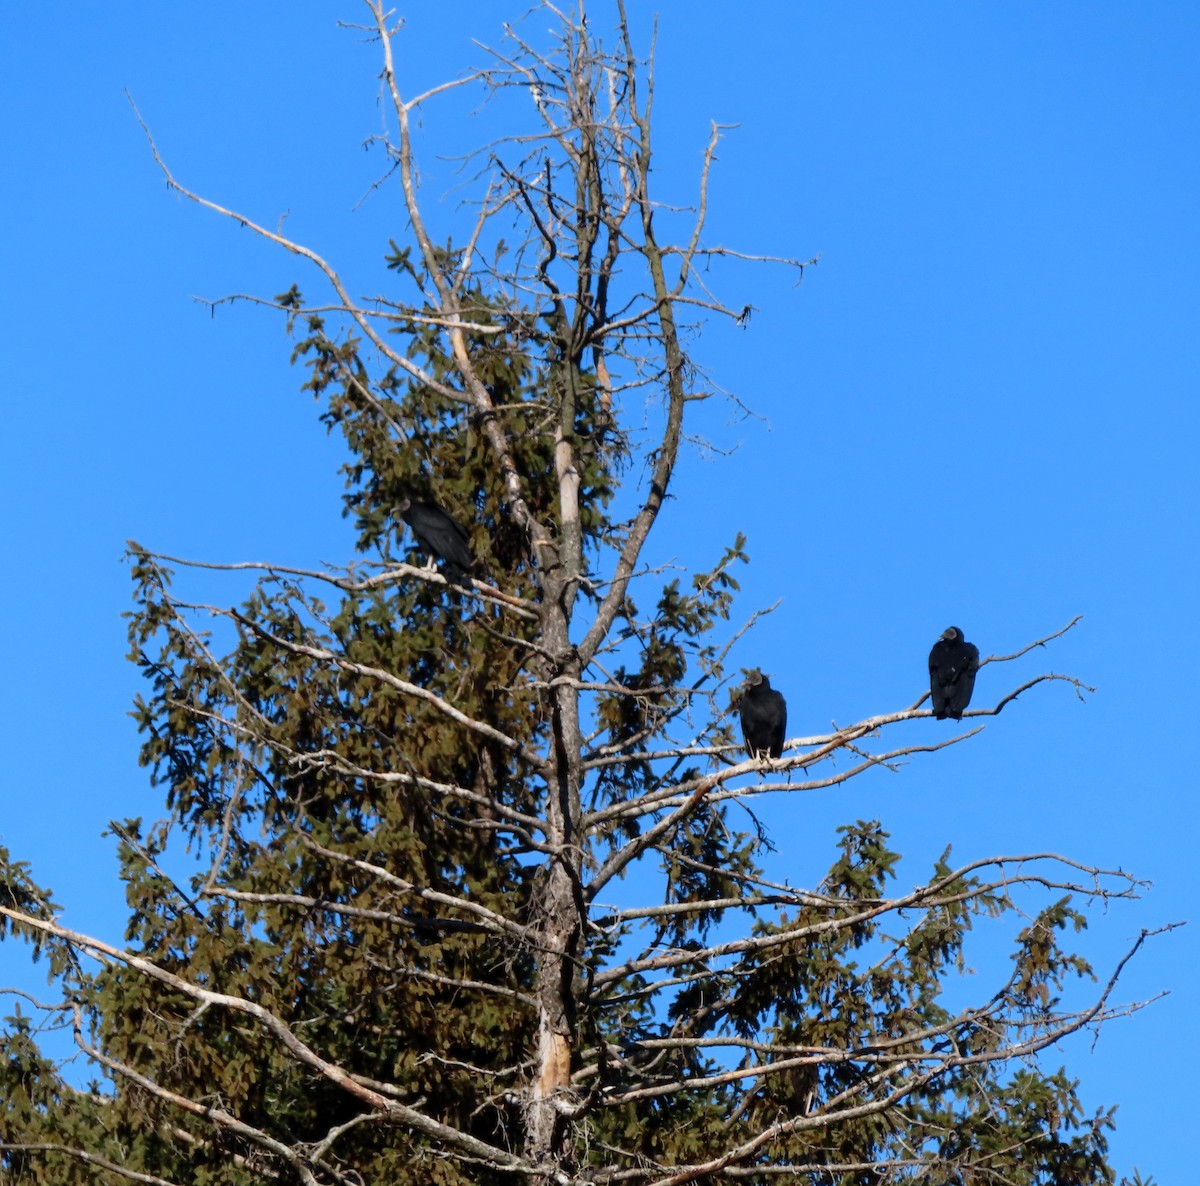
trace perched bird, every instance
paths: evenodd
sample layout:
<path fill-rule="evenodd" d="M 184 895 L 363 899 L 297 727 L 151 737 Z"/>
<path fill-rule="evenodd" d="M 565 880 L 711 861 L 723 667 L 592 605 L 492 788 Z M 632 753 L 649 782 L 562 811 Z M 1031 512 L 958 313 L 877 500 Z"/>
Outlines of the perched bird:
<path fill-rule="evenodd" d="M 781 757 L 786 734 L 786 703 L 782 694 L 770 687 L 769 678 L 755 670 L 748 677 L 746 687 L 741 699 L 740 714 L 746 751 L 750 757 L 760 759 L 766 756 L 773 758 Z"/>
<path fill-rule="evenodd" d="M 976 646 L 965 641 L 962 630 L 957 627 L 950 627 L 940 637 L 929 654 L 929 666 L 933 712 L 938 720 L 949 718 L 960 720 L 971 699 L 979 663 L 979 653 Z"/>
<path fill-rule="evenodd" d="M 427 554 L 431 568 L 436 558 L 442 561 L 447 581 L 466 589 L 472 588 L 468 573 L 475 563 L 469 548 L 467 533 L 455 519 L 441 507 L 404 498 L 397 505 L 398 514 L 410 528 L 419 546 Z"/>

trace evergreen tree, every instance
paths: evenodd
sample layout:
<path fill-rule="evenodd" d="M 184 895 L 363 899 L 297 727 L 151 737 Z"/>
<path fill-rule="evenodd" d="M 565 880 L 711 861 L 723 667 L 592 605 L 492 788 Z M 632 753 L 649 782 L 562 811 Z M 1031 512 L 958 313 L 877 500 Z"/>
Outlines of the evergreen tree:
<path fill-rule="evenodd" d="M 703 376 L 683 345 L 689 315 L 740 318 L 696 281 L 697 266 L 727 253 L 704 245 L 704 198 L 717 132 L 704 155 L 695 222 L 681 234 L 653 191 L 649 64 L 638 60 L 620 4 L 611 49 L 577 15 L 563 17 L 558 43 L 543 51 L 517 37 L 466 83 L 534 97 L 538 136 L 519 128 L 481 157 L 488 189 L 461 246 L 433 242 L 422 214 L 410 120 L 430 95 L 403 98 L 383 9 L 370 2 L 395 126 L 387 147 L 403 193 L 412 237 L 391 247 L 394 299 L 369 310 L 351 299 L 334 268 L 309 251 L 170 182 L 176 190 L 310 259 L 335 295 L 310 305 L 298 286 L 276 298 L 327 425 L 346 439 L 346 499 L 362 556 L 337 571 L 257 564 L 253 590 L 233 607 L 202 605 L 175 591 L 179 565 L 132 544 L 131 656 L 148 678 L 137 712 L 144 762 L 165 792 L 166 820 L 114 822 L 131 914 L 123 948 L 67 930 L 26 866 L 0 853 L 0 925 L 46 955 L 62 1004 L 38 1006 L 73 1030 L 98 1079 L 75 1087 L 38 1051 L 28 1010 L 8 1018 L 0 1063 L 0 1183 L 188 1184 L 772 1181 L 789 1174 L 813 1183 L 1108 1184 L 1108 1111 L 1086 1116 L 1069 1077 L 1035 1057 L 1068 1034 L 1114 1015 L 1112 975 L 1080 1005 L 1070 983 L 1094 974 L 1059 938 L 1087 921 L 1074 900 L 1132 896 L 1133 880 L 1058 860 L 998 857 L 955 868 L 946 854 L 916 890 L 891 889 L 897 857 L 878 821 L 847 824 L 827 878 L 806 889 L 768 879 L 761 862 L 767 836 L 738 827 L 730 801 L 846 782 L 875 765 L 934 747 L 884 740 L 899 723 L 930 715 L 923 702 L 822 735 L 794 739 L 777 762 L 744 758 L 730 730 L 739 537 L 691 578 L 665 580 L 647 566 L 645 546 L 674 475 L 689 405 L 705 396 Z M 412 555 L 395 507 L 405 497 L 440 505 L 466 527 L 476 564 L 466 591 Z M 948 1004 L 973 926 L 1021 916 L 1009 975 L 973 1006 Z M 167 872 L 180 844 L 203 856 L 203 870 L 184 887 Z M 997 714 L 1021 692 L 1065 676 L 1041 675 L 974 713 Z M 833 754 L 853 759 L 831 775 L 815 767 Z"/>

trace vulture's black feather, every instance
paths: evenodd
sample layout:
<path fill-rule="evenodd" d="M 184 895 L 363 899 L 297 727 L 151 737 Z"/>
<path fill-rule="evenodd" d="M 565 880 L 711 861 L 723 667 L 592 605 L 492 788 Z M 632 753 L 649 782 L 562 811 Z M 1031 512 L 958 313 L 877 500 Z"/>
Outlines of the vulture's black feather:
<path fill-rule="evenodd" d="M 436 558 L 441 560 L 447 581 L 466 589 L 472 588 L 469 572 L 475 562 L 470 551 L 467 533 L 457 521 L 445 510 L 433 504 L 417 502 L 404 498 L 397 504 L 399 515 L 410 528 L 420 548 L 432 560 Z"/>
<path fill-rule="evenodd" d="M 770 687 L 769 677 L 753 671 L 748 677 L 746 688 L 741 698 L 740 713 L 745 747 L 751 758 L 781 758 L 786 734 L 786 703 L 782 694 Z"/>
<path fill-rule="evenodd" d="M 933 711 L 937 719 L 952 718 L 959 721 L 971 698 L 979 663 L 979 653 L 976 646 L 965 641 L 962 630 L 957 627 L 949 627 L 933 646 L 929 656 L 929 668 Z"/>

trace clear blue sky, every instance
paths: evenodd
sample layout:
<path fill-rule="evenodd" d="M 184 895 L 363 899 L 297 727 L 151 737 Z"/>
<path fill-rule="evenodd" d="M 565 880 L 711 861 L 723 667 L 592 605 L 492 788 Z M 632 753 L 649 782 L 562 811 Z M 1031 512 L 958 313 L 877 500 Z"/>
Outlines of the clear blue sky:
<path fill-rule="evenodd" d="M 960 858 L 1040 849 L 1135 872 L 1155 884 L 1142 903 L 1096 915 L 1085 944 L 1102 967 L 1139 931 L 1195 914 L 1196 783 L 1189 663 L 1196 658 L 1200 223 L 1200 7 L 1166 0 L 983 4 L 703 3 L 662 5 L 657 100 L 658 196 L 686 202 L 710 120 L 732 123 L 713 179 L 710 242 L 821 261 L 803 280 L 748 268 L 721 274 L 723 296 L 758 309 L 746 331 L 713 326 L 694 345 L 696 357 L 764 419 L 710 404 L 702 429 L 733 457 L 686 456 L 656 543 L 659 557 L 700 569 L 738 529 L 750 535 L 742 613 L 786 599 L 736 655 L 740 665 L 762 664 L 788 696 L 793 735 L 909 704 L 921 690 L 928 646 L 952 622 L 989 653 L 1005 653 L 1084 614 L 1081 626 L 1047 653 L 980 675 L 980 703 L 1038 671 L 1070 671 L 1099 689 L 1086 705 L 1058 684 L 1022 697 L 970 744 L 834 791 L 791 799 L 770 813 L 792 880 L 814 879 L 831 858 L 835 825 L 879 816 L 908 855 L 900 880 L 914 882 L 948 841 Z M 305 242 L 341 264 L 354 292 L 383 291 L 385 240 L 405 232 L 397 195 L 385 192 L 353 210 L 382 168 L 360 145 L 380 128 L 374 50 L 334 21 L 363 19 L 354 3 L 152 4 L 142 1 L 11 20 L 0 53 L 7 170 L 0 196 L 4 305 L 3 613 L 8 635 L 0 837 L 56 890 L 69 922 L 119 938 L 122 901 L 110 841 L 97 838 L 109 817 L 159 814 L 126 713 L 138 679 L 124 660 L 125 539 L 200 559 L 346 560 L 351 536 L 340 516 L 337 442 L 326 439 L 276 320 L 247 306 L 210 313 L 191 298 L 320 287 L 298 262 L 166 192 L 122 91 L 129 88 L 181 181 Z M 1121 999 L 1169 998 L 1064 1052 L 1089 1104 L 1119 1103 L 1114 1164 L 1153 1173 L 1161 1186 L 1194 1180 L 1193 1068 L 1200 1051 L 1200 933 L 1195 924 L 1155 942 L 1127 975 Z M 399 65 L 409 92 L 483 60 L 469 39 L 492 40 L 525 6 L 477 2 L 414 6 Z M 485 139 L 488 116 L 453 102 L 424 115 L 431 202 L 451 184 L 431 156 Z M 2 946 L 0 984 L 22 977 L 20 949 Z M 438 219 L 453 228 L 456 196 L 447 195 Z"/>

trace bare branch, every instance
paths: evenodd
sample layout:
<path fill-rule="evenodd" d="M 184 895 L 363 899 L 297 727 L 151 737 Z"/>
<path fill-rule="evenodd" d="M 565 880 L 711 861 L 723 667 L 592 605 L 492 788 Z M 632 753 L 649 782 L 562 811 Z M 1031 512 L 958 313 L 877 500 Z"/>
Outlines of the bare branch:
<path fill-rule="evenodd" d="M 1043 647 L 1049 642 L 1063 636 L 1082 620 L 1083 615 L 1076 615 L 1061 629 L 1043 637 L 1009 655 L 997 656 L 988 656 L 980 661 L 980 666 L 993 662 L 1008 662 L 1021 657 L 1030 651 L 1038 647 Z"/>
<path fill-rule="evenodd" d="M 323 273 L 354 321 L 379 352 L 414 380 L 448 398 L 457 398 L 457 393 L 441 384 L 403 355 L 395 351 L 376 330 L 368 317 L 351 299 L 336 271 L 314 251 L 256 223 L 248 217 L 201 196 L 178 182 L 160 154 L 150 130 L 127 91 L 126 96 L 146 137 L 155 160 L 167 181 L 168 187 L 196 204 L 234 221 L 289 252 L 311 262 Z"/>
<path fill-rule="evenodd" d="M 85 1164 L 117 1175 L 131 1181 L 145 1184 L 145 1186 L 182 1186 L 156 1175 L 133 1170 L 86 1150 L 62 1144 L 42 1142 L 31 1143 L 0 1141 L 0 1153 L 54 1153 L 66 1156 Z"/>

